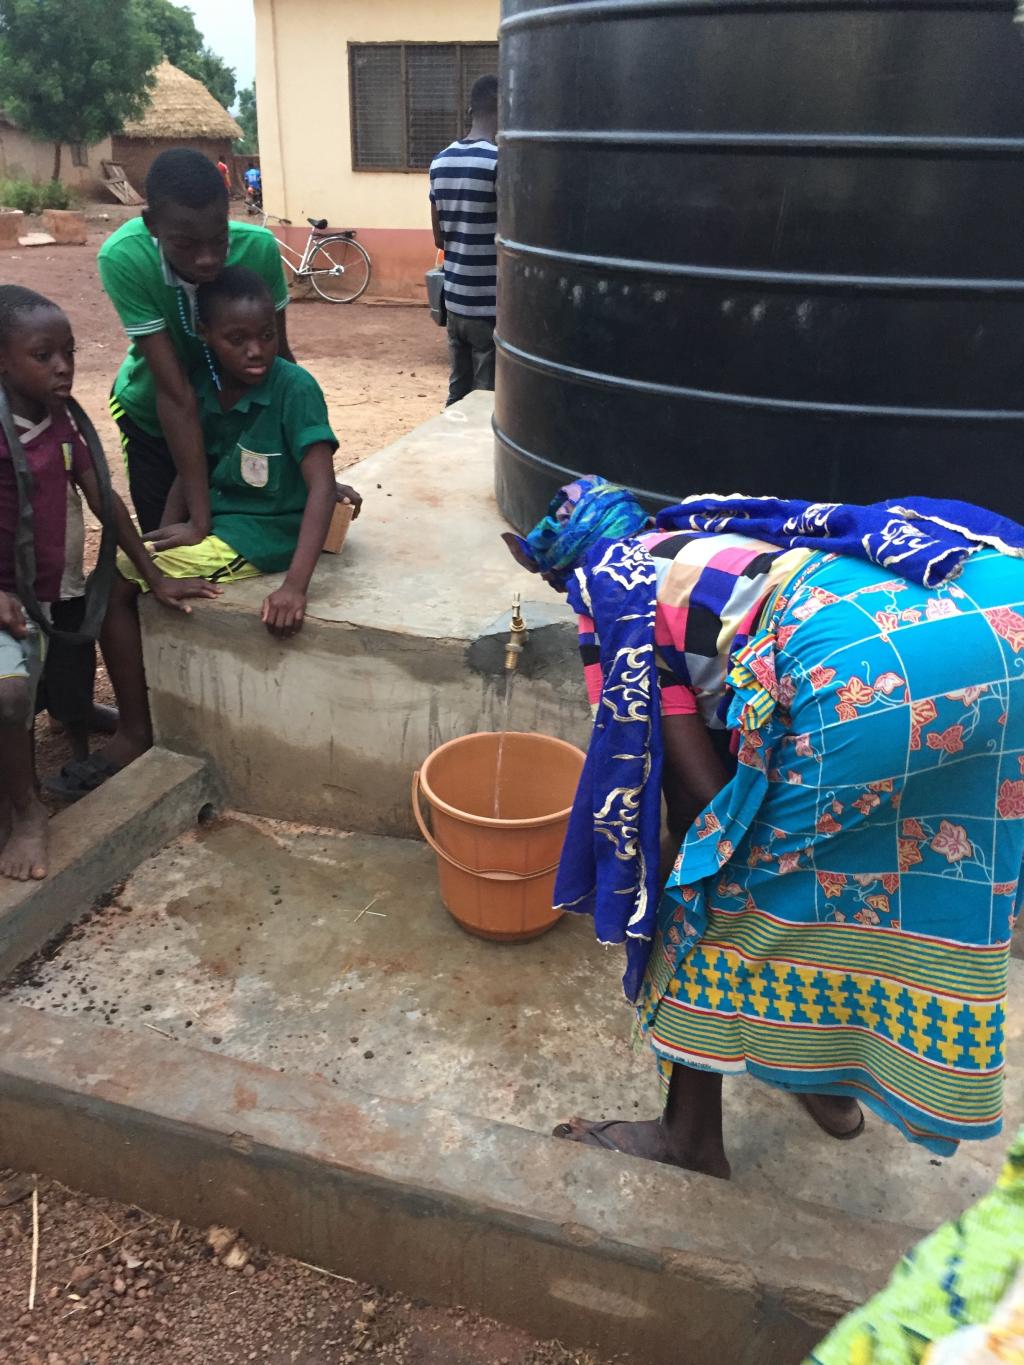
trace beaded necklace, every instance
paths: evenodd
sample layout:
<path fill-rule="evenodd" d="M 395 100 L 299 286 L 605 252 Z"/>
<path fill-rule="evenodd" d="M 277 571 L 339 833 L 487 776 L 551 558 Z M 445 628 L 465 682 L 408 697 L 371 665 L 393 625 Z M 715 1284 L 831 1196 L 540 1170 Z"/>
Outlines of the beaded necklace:
<path fill-rule="evenodd" d="M 221 381 L 213 357 L 206 343 L 199 338 L 187 319 L 185 302 L 184 298 L 185 290 L 179 285 L 175 290 L 181 324 L 186 334 L 200 341 L 211 375 L 213 383 L 216 389 L 221 390 Z"/>

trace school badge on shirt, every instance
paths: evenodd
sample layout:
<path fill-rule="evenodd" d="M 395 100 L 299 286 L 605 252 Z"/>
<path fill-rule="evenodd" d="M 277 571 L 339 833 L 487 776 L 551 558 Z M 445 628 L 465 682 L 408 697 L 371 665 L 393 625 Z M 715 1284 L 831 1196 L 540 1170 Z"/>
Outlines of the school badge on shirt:
<path fill-rule="evenodd" d="M 71 472 L 73 463 L 73 448 L 71 442 L 64 442 L 61 447 L 63 457 L 65 472 Z"/>
<path fill-rule="evenodd" d="M 265 454 L 252 452 L 240 447 L 241 465 L 241 474 L 245 483 L 256 488 L 262 488 L 267 486 L 269 479 L 269 457 Z"/>

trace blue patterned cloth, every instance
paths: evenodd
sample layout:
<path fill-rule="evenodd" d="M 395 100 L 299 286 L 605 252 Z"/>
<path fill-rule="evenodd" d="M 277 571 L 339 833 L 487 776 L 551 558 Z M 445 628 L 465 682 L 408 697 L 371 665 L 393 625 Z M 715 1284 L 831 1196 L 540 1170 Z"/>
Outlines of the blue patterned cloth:
<path fill-rule="evenodd" d="M 569 602 L 577 612 L 601 623 L 600 646 L 603 686 L 587 757 L 574 800 L 555 888 L 555 907 L 594 915 L 596 936 L 605 944 L 627 943 L 627 966 L 622 985 L 628 999 L 634 1002 L 642 982 L 654 929 L 659 891 L 659 863 L 663 754 L 655 656 L 656 568 L 648 551 L 635 540 L 617 540 L 593 550 L 568 584 Z"/>
<path fill-rule="evenodd" d="M 658 529 L 717 533 L 732 532 L 786 547 L 826 551 L 868 561 L 899 573 L 903 579 L 928 587 L 937 586 L 956 576 L 967 557 L 985 545 L 1015 557 L 1024 557 L 1024 527 L 987 510 L 964 502 L 915 497 L 868 505 L 817 503 L 761 497 L 698 495 L 662 511 L 657 518 Z"/>

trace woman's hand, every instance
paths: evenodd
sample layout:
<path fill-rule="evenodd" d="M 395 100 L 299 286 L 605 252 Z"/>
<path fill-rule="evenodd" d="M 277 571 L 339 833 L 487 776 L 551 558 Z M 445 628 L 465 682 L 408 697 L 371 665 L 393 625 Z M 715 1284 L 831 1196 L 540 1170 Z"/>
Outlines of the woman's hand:
<path fill-rule="evenodd" d="M 12 594 L 0 592 L 0 630 L 4 631 L 16 639 L 24 638 L 27 634 L 28 630 L 24 612 L 19 601 Z"/>
<path fill-rule="evenodd" d="M 205 580 L 197 578 L 177 579 L 161 576 L 152 586 L 151 591 L 154 598 L 166 607 L 190 614 L 192 609 L 187 603 L 188 599 L 205 598 L 215 598 L 221 595 L 223 589 Z"/>
<path fill-rule="evenodd" d="M 336 482 L 336 492 L 337 502 L 353 506 L 353 520 L 357 519 L 360 514 L 363 500 L 361 495 L 352 487 L 340 482 Z"/>
<path fill-rule="evenodd" d="M 307 600 L 306 594 L 286 582 L 265 599 L 261 612 L 261 619 L 271 634 L 279 638 L 289 638 L 295 635 L 302 627 Z"/>

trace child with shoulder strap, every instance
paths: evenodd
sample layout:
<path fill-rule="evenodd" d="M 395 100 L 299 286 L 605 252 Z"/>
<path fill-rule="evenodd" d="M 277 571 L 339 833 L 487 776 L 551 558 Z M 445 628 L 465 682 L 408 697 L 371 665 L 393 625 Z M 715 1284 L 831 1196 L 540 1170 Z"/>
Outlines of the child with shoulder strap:
<path fill-rule="evenodd" d="M 47 811 L 38 798 L 32 740 L 35 695 L 50 630 L 50 604 L 59 599 L 64 565 L 68 483 L 78 486 L 92 511 L 105 523 L 104 540 L 112 551 L 112 533 L 154 595 L 166 605 L 184 609 L 185 598 L 216 593 L 208 583 L 171 582 L 154 565 L 119 498 L 107 489 L 104 498 L 94 462 L 81 431 L 74 425 L 68 411 L 74 375 L 74 339 L 68 317 L 49 299 L 17 285 L 0 287 L 0 426 L 0 660 L 0 876 L 22 881 L 46 877 L 48 866 Z M 106 597 L 102 575 L 93 582 L 82 635 L 95 635 L 103 618 Z M 80 425 L 96 440 L 89 423 L 79 409 Z M 112 570 L 111 557 L 101 549 L 101 560 Z"/>

